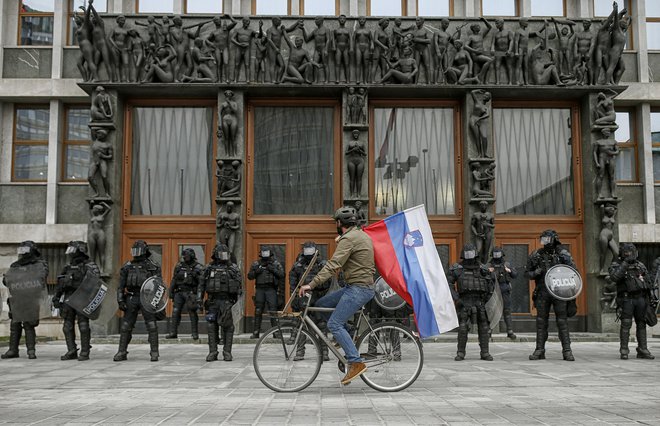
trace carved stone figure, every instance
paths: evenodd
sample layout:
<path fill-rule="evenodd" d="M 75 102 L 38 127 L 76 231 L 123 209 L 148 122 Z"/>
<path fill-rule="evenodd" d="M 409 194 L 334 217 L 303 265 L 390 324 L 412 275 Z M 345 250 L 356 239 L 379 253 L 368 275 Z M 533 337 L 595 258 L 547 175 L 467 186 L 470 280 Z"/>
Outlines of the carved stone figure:
<path fill-rule="evenodd" d="M 349 143 L 345 153 L 347 160 L 347 167 L 349 178 L 350 195 L 358 198 L 361 194 L 362 188 L 362 178 L 364 173 L 366 157 L 366 150 L 363 143 L 359 140 L 360 134 L 360 130 L 353 130 L 352 134 L 353 138 Z"/>
<path fill-rule="evenodd" d="M 557 57 L 557 67 L 560 77 L 569 76 L 573 70 L 572 53 L 574 49 L 575 36 L 574 27 L 576 23 L 569 20 L 560 20 L 552 16 L 552 20 L 555 27 L 555 33 L 559 47 Z M 565 25 L 560 29 L 559 25 L 560 23 Z"/>
<path fill-rule="evenodd" d="M 447 32 L 450 23 L 447 18 L 442 18 L 439 31 L 436 32 L 433 38 L 433 47 L 435 51 L 435 57 L 436 61 L 434 81 L 438 83 L 446 83 L 446 73 L 449 67 L 449 48 L 453 41 L 453 37 Z"/>
<path fill-rule="evenodd" d="M 396 55 L 400 58 L 403 54 L 403 39 L 406 34 L 407 33 L 417 27 L 413 24 L 403 27 L 401 18 L 397 17 L 394 20 L 394 25 L 392 29 L 392 34 L 393 48 L 396 49 Z"/>
<path fill-rule="evenodd" d="M 82 5 L 81 7 L 84 13 L 83 17 L 77 14 L 73 15 L 75 26 L 74 35 L 79 47 L 81 54 L 78 60 L 77 65 L 84 82 L 92 81 L 94 82 L 99 81 L 98 69 L 95 60 L 95 51 L 92 34 L 93 28 L 91 20 L 91 7 L 84 8 Z"/>
<path fill-rule="evenodd" d="M 222 17 L 220 16 L 214 16 L 213 21 L 215 27 L 206 39 L 214 48 L 214 52 L 217 69 L 216 77 L 216 81 L 222 81 L 229 83 L 230 78 L 229 77 L 230 72 L 229 68 L 230 42 L 230 31 L 237 25 L 237 21 L 230 15 L 226 14 L 223 16 L 229 19 L 230 23 L 223 22 Z"/>
<path fill-rule="evenodd" d="M 285 31 L 285 35 L 284 39 L 289 47 L 289 56 L 286 71 L 282 79 L 283 83 L 286 81 L 299 84 L 305 83 L 310 84 L 312 83 L 312 73 L 310 68 L 313 67 L 318 69 L 321 65 L 313 61 L 311 55 L 303 47 L 303 39 L 299 37 L 294 37 L 295 42 L 291 42 Z"/>
<path fill-rule="evenodd" d="M 267 47 L 267 73 L 269 74 L 271 83 L 277 83 L 281 82 L 285 71 L 285 65 L 283 57 L 281 53 L 281 44 L 285 31 L 290 32 L 299 26 L 299 21 L 289 27 L 285 27 L 282 25 L 281 18 L 276 16 L 272 18 L 272 25 L 266 32 L 266 38 L 270 40 Z"/>
<path fill-rule="evenodd" d="M 472 188 L 472 194 L 473 198 L 492 198 L 493 194 L 490 190 L 490 184 L 494 179 L 491 167 L 494 168 L 495 164 L 494 163 L 486 170 L 482 171 L 479 163 L 475 162 L 471 164 L 473 181 Z"/>
<path fill-rule="evenodd" d="M 605 77 L 605 84 L 618 84 L 625 70 L 625 63 L 623 62 L 622 55 L 628 37 L 629 19 L 623 18 L 627 11 L 625 8 L 620 12 L 614 14 L 614 21 L 611 27 L 611 46 L 608 52 L 607 67 Z M 617 7 L 616 2 L 614 2 L 614 10 L 616 13 Z"/>
<path fill-rule="evenodd" d="M 266 77 L 268 70 L 267 60 L 269 48 L 277 50 L 279 53 L 279 49 L 274 45 L 270 38 L 266 37 L 263 31 L 263 21 L 259 20 L 259 30 L 255 44 L 255 82 L 260 83 L 266 82 Z"/>
<path fill-rule="evenodd" d="M 534 47 L 531 52 L 531 59 L 532 81 L 534 84 L 541 85 L 545 85 L 554 84 L 558 86 L 563 86 L 565 85 L 560 79 L 557 68 L 555 64 L 555 59 L 554 50 L 548 47 L 548 40 L 547 21 L 545 21 L 545 33 L 539 44 Z"/>
<path fill-rule="evenodd" d="M 130 81 L 135 82 L 141 81 L 143 73 L 146 57 L 146 53 L 147 49 L 146 44 L 136 29 L 129 30 L 129 35 L 131 38 L 131 57 L 132 65 L 130 69 L 131 73 L 129 77 Z"/>
<path fill-rule="evenodd" d="M 367 215 L 366 211 L 362 209 L 362 201 L 358 200 L 359 201 L 355 201 L 354 206 L 356 212 L 357 222 L 358 226 L 362 227 L 367 225 L 368 221 L 367 219 Z"/>
<path fill-rule="evenodd" d="M 146 64 L 144 76 L 142 83 L 151 82 L 155 82 L 170 83 L 175 81 L 175 74 L 176 52 L 171 45 L 166 45 L 157 49 L 154 45 L 150 45 L 148 54 L 149 62 Z"/>
<path fill-rule="evenodd" d="M 506 74 L 506 84 L 510 84 L 513 79 L 513 59 L 514 37 L 512 32 L 504 28 L 504 19 L 498 18 L 495 22 L 495 31 L 492 38 L 492 45 L 491 50 L 494 54 L 495 60 L 495 84 L 499 85 L 501 72 L 503 67 Z"/>
<path fill-rule="evenodd" d="M 473 102 L 472 112 L 469 119 L 469 126 L 471 135 L 479 158 L 488 158 L 488 144 L 489 128 L 490 108 L 489 103 L 491 99 L 490 93 L 481 89 L 477 89 L 470 92 Z"/>
<path fill-rule="evenodd" d="M 322 69 L 324 76 L 323 78 L 326 84 L 329 80 L 329 56 L 328 51 L 331 33 L 324 25 L 324 18 L 319 16 L 315 18 L 315 23 L 317 27 L 309 33 L 307 31 L 302 23 L 300 25 L 303 31 L 303 37 L 305 42 L 314 41 L 314 53 L 312 57 L 312 61 L 317 63 L 320 65 L 316 70 L 313 81 L 318 82 L 322 81 L 319 74 Z"/>
<path fill-rule="evenodd" d="M 218 195 L 221 197 L 234 197 L 239 195 L 241 186 L 241 176 L 239 168 L 241 163 L 237 160 L 230 162 L 221 160 L 217 160 L 218 172 L 217 170 L 218 190 Z"/>
<path fill-rule="evenodd" d="M 129 33 L 129 29 L 126 25 L 126 17 L 120 14 L 116 19 L 117 26 L 112 29 L 108 37 L 108 41 L 114 51 L 115 61 L 118 67 L 120 79 L 121 82 L 129 82 L 129 77 L 134 71 L 134 66 L 131 60 L 132 39 Z"/>
<path fill-rule="evenodd" d="M 616 122 L 616 114 L 614 106 L 614 98 L 617 94 L 615 91 L 610 91 L 611 95 L 607 96 L 603 91 L 598 93 L 596 106 L 594 110 L 595 114 L 592 130 L 599 130 L 605 128 L 607 128 L 613 131 L 619 128 Z"/>
<path fill-rule="evenodd" d="M 346 28 L 347 17 L 343 14 L 338 17 L 339 26 L 337 29 L 333 30 L 331 40 L 331 49 L 334 51 L 335 83 L 339 83 L 341 79 L 341 72 L 343 69 L 344 75 L 344 82 L 348 83 L 350 80 L 350 74 L 349 70 L 350 62 L 350 58 L 349 53 L 352 48 L 352 35 L 350 30 Z"/>
<path fill-rule="evenodd" d="M 90 186 L 94 193 L 91 198 L 96 198 L 100 196 L 100 193 L 97 180 L 100 178 L 105 193 L 102 197 L 110 197 L 110 185 L 108 179 L 108 169 L 107 162 L 113 159 L 113 148 L 111 144 L 105 141 L 108 133 L 105 129 L 96 129 L 94 133 L 92 142 L 90 146 L 90 162 L 88 172 L 88 179 Z"/>
<path fill-rule="evenodd" d="M 514 34 L 514 47 L 513 47 L 515 62 L 515 77 L 512 79 L 514 84 L 525 85 L 529 84 L 529 61 L 528 57 L 529 51 L 529 40 L 530 36 L 537 35 L 537 33 L 530 33 L 529 28 L 528 30 L 529 24 L 528 18 L 522 16 L 519 20 L 519 27 Z"/>
<path fill-rule="evenodd" d="M 434 74 L 431 57 L 431 51 L 432 37 L 424 26 L 425 18 L 417 16 L 416 21 L 416 28 L 413 33 L 414 58 L 420 68 L 423 67 L 424 69 L 426 84 L 432 84 L 435 82 L 434 78 Z M 418 83 L 419 73 L 415 77 L 415 83 Z"/>
<path fill-rule="evenodd" d="M 471 222 L 471 227 L 474 243 L 475 244 L 480 261 L 484 263 L 488 261 L 489 255 L 493 241 L 494 217 L 488 210 L 489 204 L 486 200 L 479 203 L 479 210 L 472 215 Z"/>
<path fill-rule="evenodd" d="M 408 46 L 403 48 L 403 55 L 399 60 L 392 64 L 389 70 L 380 81 L 381 84 L 391 81 L 401 84 L 413 84 L 418 71 L 417 61 L 412 57 L 412 48 Z"/>
<path fill-rule="evenodd" d="M 89 249 L 90 260 L 98 265 L 102 275 L 105 270 L 105 263 L 106 257 L 105 253 L 106 245 L 106 234 L 104 222 L 112 207 L 107 203 L 102 201 L 98 203 L 90 202 L 90 210 L 91 216 L 88 226 L 87 241 Z"/>
<path fill-rule="evenodd" d="M 602 137 L 595 142 L 593 150 L 593 157 L 596 168 L 595 189 L 598 199 L 603 199 L 616 198 L 616 156 L 621 152 L 609 128 L 601 129 Z M 605 180 L 605 185 L 602 184 Z"/>
<path fill-rule="evenodd" d="M 234 99 L 234 94 L 232 90 L 227 90 L 224 92 L 225 100 L 221 105 L 220 109 L 221 125 L 221 131 L 220 136 L 223 142 L 225 150 L 228 156 L 235 156 L 237 152 L 238 117 L 238 104 Z"/>
<path fill-rule="evenodd" d="M 105 25 L 103 19 L 100 17 L 90 1 L 87 8 L 91 11 L 93 28 L 92 29 L 92 39 L 95 51 L 94 54 L 94 62 L 97 66 L 104 65 L 107 74 L 111 81 L 115 82 L 118 78 L 116 63 L 114 56 L 111 52 L 110 45 L 105 29 Z"/>
<path fill-rule="evenodd" d="M 95 90 L 95 95 L 93 98 L 90 110 L 90 117 L 92 122 L 112 122 L 113 118 L 113 111 L 110 97 L 105 90 L 103 86 L 97 86 Z"/>
<path fill-rule="evenodd" d="M 371 81 L 370 77 L 369 54 L 373 49 L 374 45 L 371 31 L 366 26 L 366 17 L 362 16 L 358 18 L 358 25 L 353 34 L 353 47 L 355 54 L 356 76 L 356 80 L 358 84 L 363 83 L 367 83 Z"/>
<path fill-rule="evenodd" d="M 234 35 L 232 36 L 231 41 L 236 47 L 236 53 L 234 75 L 234 82 L 238 82 L 240 78 L 240 69 L 243 65 L 245 72 L 245 82 L 250 81 L 250 75 L 249 71 L 250 67 L 250 47 L 253 37 L 258 36 L 257 32 L 249 28 L 250 20 L 247 16 L 242 19 L 242 27 L 234 31 Z"/>
<path fill-rule="evenodd" d="M 381 76 L 385 74 L 389 67 L 388 64 L 389 55 L 391 51 L 391 36 L 388 32 L 389 22 L 389 18 L 382 18 L 378 21 L 378 25 L 374 31 L 373 37 L 374 47 L 371 59 L 371 76 L 374 83 L 377 79 L 378 71 L 379 67 L 380 69 Z"/>
<path fill-rule="evenodd" d="M 156 46 L 161 46 L 163 43 L 163 35 L 161 31 L 161 24 L 157 22 L 155 16 L 151 15 L 147 17 L 147 22 L 136 20 L 134 21 L 134 25 L 146 27 L 148 36 L 147 43 L 149 44 L 153 44 Z"/>
<path fill-rule="evenodd" d="M 583 79 L 586 79 L 587 83 L 585 84 L 592 84 L 594 79 L 593 74 L 592 62 L 593 53 L 595 45 L 594 40 L 594 35 L 590 32 L 591 25 L 591 21 L 587 19 L 582 21 L 583 31 L 576 33 L 576 67 L 579 66 L 587 70 L 580 70 L 583 74 Z M 575 73 L 577 76 L 577 69 Z"/>
<path fill-rule="evenodd" d="M 617 211 L 616 205 L 608 203 L 601 205 L 602 218 L 601 223 L 601 230 L 599 236 L 599 247 L 600 255 L 599 259 L 600 269 L 600 274 L 603 275 L 607 274 L 607 263 L 608 253 L 611 252 L 613 260 L 617 258 L 619 254 L 619 248 L 617 243 L 614 238 L 614 228 L 616 224 L 615 216 Z"/>
<path fill-rule="evenodd" d="M 366 124 L 366 113 L 365 109 L 366 105 L 366 90 L 361 87 L 357 89 L 354 87 L 349 87 L 347 96 L 348 116 L 348 123 L 355 124 Z"/>
<path fill-rule="evenodd" d="M 215 70 L 216 66 L 216 60 L 214 56 L 209 53 L 204 52 L 204 40 L 197 36 L 194 40 L 194 44 L 190 52 L 190 56 L 192 63 L 192 71 L 190 75 L 184 75 L 182 79 L 183 82 L 200 82 L 207 83 L 216 81 L 217 71 Z"/>
<path fill-rule="evenodd" d="M 230 201 L 225 204 L 225 210 L 218 211 L 216 226 L 220 229 L 219 234 L 219 242 L 227 245 L 231 253 L 235 253 L 236 235 L 240 228 L 240 214 L 234 211 L 234 202 Z"/>
<path fill-rule="evenodd" d="M 609 51 L 614 48 L 612 41 L 612 32 L 616 24 L 617 39 L 623 43 L 613 52 L 614 56 L 620 56 L 625 42 L 625 33 L 621 28 L 619 22 L 626 12 L 626 8 L 622 10 L 621 14 L 618 13 L 618 5 L 614 1 L 612 13 L 602 22 L 596 34 L 594 44 L 593 52 L 594 70 L 592 84 L 609 84 L 607 76 L 607 72 L 609 65 L 610 56 Z M 621 41 L 620 38 L 623 32 L 624 37 Z M 618 57 L 615 60 L 618 62 Z"/>
<path fill-rule="evenodd" d="M 490 66 L 494 59 L 486 54 L 484 47 L 484 39 L 494 27 L 483 17 L 480 19 L 486 24 L 486 31 L 482 36 L 481 31 L 481 26 L 477 23 L 470 25 L 471 32 L 473 33 L 469 35 L 464 47 L 470 54 L 474 66 L 473 75 L 477 78 L 480 83 L 486 83 L 486 77 Z"/>

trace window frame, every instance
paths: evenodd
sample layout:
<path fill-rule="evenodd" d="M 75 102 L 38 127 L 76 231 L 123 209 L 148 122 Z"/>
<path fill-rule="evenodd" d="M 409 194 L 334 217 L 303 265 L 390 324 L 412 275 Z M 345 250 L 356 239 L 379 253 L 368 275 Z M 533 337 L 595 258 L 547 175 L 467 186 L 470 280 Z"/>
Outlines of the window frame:
<path fill-rule="evenodd" d="M 192 12 L 188 12 L 188 3 L 192 0 L 183 0 L 183 13 L 195 16 L 198 15 L 208 15 L 217 14 L 217 12 L 204 12 L 200 13 Z M 226 6 L 227 0 L 219 0 L 217 1 L 222 1 L 222 9 L 219 13 L 223 14 L 226 13 Z"/>
<path fill-rule="evenodd" d="M 648 17 L 647 15 L 646 19 L 646 23 L 650 23 L 648 22 L 655 23 L 660 23 L 660 16 L 656 17 Z M 658 52 L 660 51 L 660 47 L 654 49 L 648 48 L 648 45 L 647 47 L 649 51 L 654 52 Z M 632 22 L 631 21 L 629 28 L 629 33 L 631 33 L 630 28 L 632 26 Z M 647 40 L 647 44 L 648 44 L 648 38 Z"/>
<path fill-rule="evenodd" d="M 407 9 L 407 5 L 409 0 L 400 0 L 401 4 L 401 15 L 398 15 L 402 17 L 408 16 Z M 366 0 L 366 16 L 382 16 L 380 15 L 373 15 L 371 12 L 371 4 L 373 0 Z"/>
<path fill-rule="evenodd" d="M 45 179 L 20 179 L 15 177 L 16 147 L 19 146 L 45 146 L 48 150 L 49 140 L 31 140 L 19 141 L 17 138 L 17 132 L 18 110 L 26 109 L 39 110 L 46 109 L 49 114 L 49 133 L 50 131 L 50 106 L 47 104 L 16 104 L 14 107 L 12 135 L 11 156 L 11 182 L 30 183 L 46 183 L 48 178 L 48 167 L 50 160 L 47 163 Z"/>
<path fill-rule="evenodd" d="M 302 16 L 313 17 L 318 15 L 315 15 L 305 14 L 304 10 L 305 2 L 307 0 L 299 0 L 299 13 L 302 18 Z M 340 0 L 335 0 L 335 16 L 339 16 L 340 14 Z M 296 1 L 294 0 L 289 0 L 289 5 L 291 1 Z M 290 11 L 291 7 L 289 6 L 289 13 Z M 323 15 L 326 16 L 331 16 L 329 15 Z"/>
<path fill-rule="evenodd" d="M 67 13 L 67 24 L 66 47 L 74 46 L 77 47 L 77 44 L 74 44 L 72 29 L 73 21 L 73 17 L 77 9 L 73 9 L 75 0 L 68 0 Z M 102 12 L 97 10 L 100 16 L 108 13 L 107 8 L 107 0 L 106 2 L 106 10 Z"/>
<path fill-rule="evenodd" d="M 515 15 L 504 15 L 506 16 L 498 15 L 484 15 L 483 8 L 483 2 L 486 0 L 480 0 L 480 17 L 498 17 L 507 18 L 520 17 L 521 15 L 521 8 L 520 1 L 522 0 L 511 0 L 514 1 L 515 9 Z"/>
<path fill-rule="evenodd" d="M 449 15 L 445 17 L 453 17 L 455 12 L 454 5 L 454 1 L 456 0 L 445 0 L 448 2 L 449 10 Z M 416 16 L 428 17 L 425 15 L 420 15 L 419 12 L 419 4 L 420 0 L 415 0 L 416 4 Z M 432 16 L 429 18 L 441 18 L 445 16 L 443 16 Z"/>
<path fill-rule="evenodd" d="M 650 128 L 651 131 L 649 135 L 651 143 L 651 150 L 652 152 L 651 155 L 653 161 L 653 155 L 656 151 L 660 153 L 660 142 L 653 142 L 652 137 L 653 135 L 652 128 Z M 651 114 L 659 114 L 660 116 L 660 108 L 651 108 L 650 114 L 649 117 L 649 124 L 650 126 L 651 118 Z M 654 182 L 655 186 L 660 184 L 660 179 L 656 181 L 654 177 Z M 655 177 L 655 170 L 653 170 L 653 173 Z"/>
<path fill-rule="evenodd" d="M 530 4 L 530 18 L 549 17 L 563 18 L 567 16 L 567 0 L 561 0 L 562 2 L 563 15 L 534 15 L 532 14 L 531 5 L 531 1 Z"/>
<path fill-rule="evenodd" d="M 632 150 L 634 161 L 634 169 L 632 175 L 632 180 L 616 180 L 616 183 L 639 183 L 639 169 L 638 146 L 638 140 L 639 140 L 637 131 L 635 109 L 619 108 L 617 113 L 624 113 L 628 114 L 630 137 L 629 141 L 625 143 L 616 142 L 620 150 Z"/>
<path fill-rule="evenodd" d="M 251 2 L 251 15 L 256 16 L 266 16 L 264 15 L 258 15 L 257 12 L 257 1 L 259 0 L 250 0 Z M 296 1 L 294 0 L 287 0 L 287 11 L 286 15 L 272 15 L 275 16 L 291 16 L 291 1 Z M 264 1 L 266 0 L 261 0 Z"/>
<path fill-rule="evenodd" d="M 88 146 L 91 150 L 91 128 L 90 131 L 90 137 L 87 141 L 83 140 L 68 139 L 69 114 L 70 110 L 81 109 L 89 109 L 91 105 L 81 104 L 67 104 L 64 109 L 63 116 L 64 118 L 62 128 L 61 142 L 62 150 L 60 154 L 61 160 L 60 166 L 61 170 L 60 175 L 60 182 L 64 183 L 79 184 L 87 184 L 88 182 L 86 177 L 79 179 L 72 179 L 67 177 L 67 148 L 70 146 Z"/>
<path fill-rule="evenodd" d="M 22 17 L 51 17 L 54 24 L 54 12 L 22 12 L 21 7 L 22 2 L 19 0 L 17 5 L 18 9 L 17 39 L 17 45 L 20 46 L 43 47 L 53 46 L 53 44 L 35 45 L 25 45 L 21 44 L 22 24 Z M 53 27 L 53 32 L 52 36 L 53 42 L 55 36 Z M 57 1 L 59 0 L 54 0 L 54 2 Z"/>

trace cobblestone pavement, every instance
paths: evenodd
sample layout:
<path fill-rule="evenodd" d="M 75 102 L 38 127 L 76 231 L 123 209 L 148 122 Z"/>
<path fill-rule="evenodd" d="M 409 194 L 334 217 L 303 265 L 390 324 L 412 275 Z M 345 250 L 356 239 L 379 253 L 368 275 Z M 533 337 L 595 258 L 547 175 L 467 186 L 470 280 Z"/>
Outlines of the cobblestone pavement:
<path fill-rule="evenodd" d="M 264 387 L 256 377 L 251 364 L 253 344 L 234 345 L 234 362 L 204 362 L 208 347 L 198 344 L 161 344 L 161 361 L 149 363 L 148 345 L 129 345 L 129 360 L 121 363 L 111 362 L 116 345 L 96 344 L 92 350 L 92 361 L 58 361 L 65 348 L 61 341 L 38 344 L 36 360 L 28 360 L 22 347 L 20 359 L 0 360 L 0 423 L 23 424 L 162 424 L 173 425 L 196 424 L 349 424 L 360 425 L 383 424 L 452 424 L 546 424 L 557 425 L 580 424 L 660 424 L 660 360 L 618 360 L 618 343 L 606 342 L 573 343 L 576 362 L 563 362 L 559 344 L 549 342 L 546 361 L 527 361 L 534 344 L 526 342 L 495 342 L 491 347 L 495 362 L 479 361 L 477 343 L 469 342 L 467 360 L 454 362 L 455 344 L 429 343 L 425 345 L 425 365 L 420 378 L 408 390 L 390 394 L 374 391 L 359 380 L 345 387 L 339 385 L 340 374 L 334 362 L 324 364 L 319 377 L 308 390 L 295 394 L 277 394 Z M 660 356 L 660 340 L 654 338 L 649 349 Z"/>

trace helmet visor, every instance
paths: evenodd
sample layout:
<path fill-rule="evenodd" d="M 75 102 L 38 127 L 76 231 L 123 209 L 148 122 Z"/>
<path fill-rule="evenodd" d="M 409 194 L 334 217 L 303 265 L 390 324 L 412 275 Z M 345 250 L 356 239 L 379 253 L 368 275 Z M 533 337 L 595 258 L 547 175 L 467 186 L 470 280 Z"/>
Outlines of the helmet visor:
<path fill-rule="evenodd" d="M 469 260 L 474 259 L 476 256 L 476 251 L 474 250 L 466 250 L 463 257 L 464 259 Z"/>
<path fill-rule="evenodd" d="M 230 260 L 229 259 L 229 253 L 225 251 L 222 251 L 218 253 L 218 259 L 224 261 Z"/>
<path fill-rule="evenodd" d="M 303 255 L 308 256 L 312 256 L 315 254 L 316 250 L 314 247 L 305 247 L 303 250 Z"/>
<path fill-rule="evenodd" d="M 270 250 L 266 249 L 265 250 L 261 250 L 261 257 L 264 258 L 269 258 L 271 254 Z"/>
<path fill-rule="evenodd" d="M 72 246 L 68 246 L 66 250 L 65 254 L 68 255 L 74 254 L 77 250 L 76 247 Z"/>
<path fill-rule="evenodd" d="M 542 246 L 548 245 L 552 243 L 553 239 L 551 236 L 543 236 L 540 238 L 540 242 Z"/>
<path fill-rule="evenodd" d="M 145 254 L 145 249 L 142 247 L 133 247 L 131 250 L 131 254 L 134 258 L 135 257 L 141 256 Z"/>
<path fill-rule="evenodd" d="M 30 248 L 29 246 L 19 246 L 17 250 L 17 254 L 20 255 L 24 255 L 29 253 L 31 249 Z"/>
<path fill-rule="evenodd" d="M 493 253 L 493 257 L 494 259 L 498 259 L 502 258 L 503 254 L 501 251 L 494 251 Z"/>

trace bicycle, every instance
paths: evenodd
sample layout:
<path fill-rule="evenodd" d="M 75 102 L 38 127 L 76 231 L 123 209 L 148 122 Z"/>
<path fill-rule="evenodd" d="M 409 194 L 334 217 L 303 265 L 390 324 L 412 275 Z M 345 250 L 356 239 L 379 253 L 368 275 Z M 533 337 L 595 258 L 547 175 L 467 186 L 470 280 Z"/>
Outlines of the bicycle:
<path fill-rule="evenodd" d="M 334 308 L 309 307 L 310 294 L 308 292 L 304 312 L 285 312 L 294 297 L 291 297 L 283 310 L 271 313 L 278 317 L 278 324 L 265 332 L 257 342 L 253 353 L 253 366 L 258 377 L 265 386 L 277 392 L 298 392 L 312 384 L 319 374 L 322 363 L 321 343 L 326 344 L 328 348 L 337 358 L 340 371 L 345 372 L 348 363 L 339 350 L 318 327 L 310 316 L 309 312 L 333 312 Z M 423 366 L 423 351 L 421 341 L 409 328 L 394 322 L 386 322 L 372 326 L 367 318 L 363 307 L 360 312 L 353 336 L 353 340 L 368 369 L 360 377 L 367 385 L 376 390 L 384 392 L 393 392 L 402 390 L 413 384 L 420 374 Z M 305 357 L 301 360 L 293 361 L 299 346 L 304 347 Z M 363 322 L 368 327 L 362 334 L 358 333 Z M 300 283 L 292 294 L 296 295 Z M 280 321 L 287 318 L 291 320 L 284 323 Z M 300 281 L 304 282 L 307 270 Z M 308 357 L 310 346 L 313 353 Z"/>

